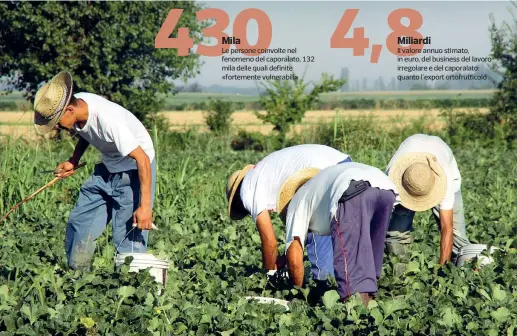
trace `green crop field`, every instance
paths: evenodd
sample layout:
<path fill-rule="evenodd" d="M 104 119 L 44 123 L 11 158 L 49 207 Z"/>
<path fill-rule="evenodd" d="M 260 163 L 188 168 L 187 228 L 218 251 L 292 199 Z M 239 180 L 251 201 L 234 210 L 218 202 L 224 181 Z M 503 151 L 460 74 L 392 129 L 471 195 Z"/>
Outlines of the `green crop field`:
<path fill-rule="evenodd" d="M 377 298 L 366 308 L 355 298 L 346 303 L 337 302 L 333 281 L 320 301 L 313 297 L 314 284 L 310 280 L 304 288 L 291 288 L 283 281 L 269 282 L 260 268 L 261 256 L 259 235 L 252 220 L 230 221 L 224 192 L 227 176 L 247 163 L 254 163 L 270 152 L 236 151 L 231 148 L 231 138 L 217 138 L 209 134 L 157 132 L 153 134 L 158 157 L 158 180 L 153 221 L 161 229 L 150 233 L 150 252 L 161 258 L 168 258 L 171 262 L 164 295 L 155 295 L 156 286 L 147 273 L 128 273 L 127 267 L 115 271 L 110 227 L 99 239 L 91 273 L 67 270 L 64 248 L 65 225 L 81 184 L 89 175 L 101 156 L 91 147 L 83 159 L 88 165 L 71 177 L 55 185 L 24 205 L 1 224 L 0 330 L 6 335 L 332 335 L 514 335 L 517 322 L 517 256 L 508 248 L 515 237 L 517 218 L 517 152 L 497 143 L 438 133 L 452 146 L 461 172 L 468 236 L 475 243 L 493 244 L 504 249 L 494 256 L 495 262 L 476 270 L 474 264 L 457 267 L 449 265 L 439 267 L 439 232 L 430 212 L 418 213 L 415 220 L 414 241 L 407 256 L 386 255 Z M 5 139 L 0 143 L 0 213 L 4 213 L 13 205 L 52 179 L 52 175 L 43 173 L 71 155 L 74 143 L 66 138 L 62 143 L 17 141 Z M 391 131 L 378 127 L 373 120 L 358 121 L 346 120 L 336 129 L 331 125 L 292 139 L 292 143 L 327 143 L 351 155 L 354 160 L 383 169 L 402 140 L 411 134 L 428 131 L 421 122 Z M 245 296 L 268 296 L 291 301 L 289 312 L 280 306 L 246 302 Z M 285 230 L 278 217 L 273 218 L 282 253 Z"/>

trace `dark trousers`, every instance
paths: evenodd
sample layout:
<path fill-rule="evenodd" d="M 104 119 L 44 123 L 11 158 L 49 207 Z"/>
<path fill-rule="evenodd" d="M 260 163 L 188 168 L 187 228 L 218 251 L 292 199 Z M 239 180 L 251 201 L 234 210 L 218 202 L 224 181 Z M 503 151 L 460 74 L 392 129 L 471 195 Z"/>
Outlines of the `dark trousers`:
<path fill-rule="evenodd" d="M 389 230 L 392 231 L 404 232 L 413 230 L 413 220 L 415 215 L 415 211 L 410 210 L 406 208 L 400 204 L 395 206 L 392 214 L 389 227 Z"/>
<path fill-rule="evenodd" d="M 339 204 L 336 216 L 331 223 L 331 230 L 334 260 L 334 273 L 338 286 L 338 292 L 341 298 L 345 299 L 356 293 L 377 293 L 377 284 L 382 268 L 385 239 L 391 214 L 395 200 L 395 194 L 391 191 L 371 187 L 367 187 L 363 192 L 344 202 Z"/>

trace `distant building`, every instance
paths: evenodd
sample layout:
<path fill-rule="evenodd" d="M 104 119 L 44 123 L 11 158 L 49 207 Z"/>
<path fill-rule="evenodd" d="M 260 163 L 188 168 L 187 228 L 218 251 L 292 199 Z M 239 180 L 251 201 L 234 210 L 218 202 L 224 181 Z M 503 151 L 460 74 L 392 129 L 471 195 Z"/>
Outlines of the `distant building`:
<path fill-rule="evenodd" d="M 347 81 L 339 91 L 346 92 L 350 91 L 350 84 L 349 71 L 348 67 L 345 67 L 341 69 L 341 72 L 340 79 L 346 79 Z"/>

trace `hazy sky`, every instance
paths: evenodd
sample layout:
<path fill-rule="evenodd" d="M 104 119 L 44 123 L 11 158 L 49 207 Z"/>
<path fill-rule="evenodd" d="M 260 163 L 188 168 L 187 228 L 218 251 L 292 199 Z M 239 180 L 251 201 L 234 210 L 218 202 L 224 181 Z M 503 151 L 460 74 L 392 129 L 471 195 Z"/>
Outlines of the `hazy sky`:
<path fill-rule="evenodd" d="M 386 38 L 391 31 L 387 22 L 387 17 L 392 10 L 399 8 L 411 8 L 419 11 L 423 17 L 423 24 L 419 31 L 425 36 L 432 37 L 432 48 L 467 48 L 473 56 L 488 56 L 490 51 L 489 16 L 492 13 L 498 23 L 512 19 L 510 9 L 513 5 L 508 1 L 341 1 L 203 1 L 209 7 L 224 9 L 230 15 L 230 23 L 225 33 L 232 36 L 232 25 L 238 12 L 248 8 L 259 8 L 267 13 L 272 23 L 273 36 L 270 47 L 297 48 L 297 56 L 314 56 L 315 62 L 309 64 L 305 78 L 313 80 L 319 79 L 322 72 L 339 75 L 342 67 L 347 66 L 350 71 L 350 82 L 366 77 L 372 80 L 382 76 L 386 78 L 397 75 L 397 63 L 396 56 L 391 54 L 386 47 Z M 361 26 L 365 27 L 365 34 L 370 40 L 370 48 L 372 44 L 384 44 L 378 64 L 369 63 L 371 49 L 365 49 L 365 56 L 352 56 L 352 49 L 330 49 L 330 38 L 346 8 L 358 8 L 359 12 L 351 29 Z M 189 82 L 197 82 L 203 85 L 217 84 L 244 87 L 255 87 L 252 81 L 225 81 L 220 78 L 226 73 L 221 70 L 222 62 L 220 57 L 202 57 L 204 64 L 199 75 Z M 257 37 L 257 25 L 252 19 L 248 25 L 248 39 L 250 44 L 255 44 Z M 300 63 L 293 68 L 300 74 L 304 71 L 306 64 Z M 403 19 L 402 23 L 407 24 L 407 19 Z"/>

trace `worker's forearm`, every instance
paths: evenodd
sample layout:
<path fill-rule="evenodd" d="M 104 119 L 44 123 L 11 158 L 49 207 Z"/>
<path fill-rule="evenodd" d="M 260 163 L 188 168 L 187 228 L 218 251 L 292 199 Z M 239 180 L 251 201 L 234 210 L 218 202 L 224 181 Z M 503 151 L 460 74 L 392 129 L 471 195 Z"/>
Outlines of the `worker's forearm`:
<path fill-rule="evenodd" d="M 88 141 L 81 137 L 79 137 L 79 140 L 76 146 L 72 156 L 69 158 L 69 162 L 70 162 L 75 166 L 78 164 L 82 156 L 86 150 L 89 145 Z"/>
<path fill-rule="evenodd" d="M 443 230 L 441 234 L 441 245 L 440 243 L 441 248 L 440 263 L 442 265 L 446 262 L 451 260 L 451 256 L 453 247 L 453 234 L 452 230 Z"/>
<path fill-rule="evenodd" d="M 453 209 L 447 210 L 440 210 L 440 224 L 441 238 L 440 247 L 441 245 L 440 263 L 442 265 L 446 262 L 450 261 L 453 247 Z"/>
<path fill-rule="evenodd" d="M 267 210 L 262 210 L 256 218 L 255 223 L 259 232 L 261 242 L 262 254 L 263 268 L 269 270 L 276 270 L 277 248 L 277 243 L 276 236 L 271 219 Z"/>
<path fill-rule="evenodd" d="M 291 280 L 292 284 L 299 287 L 303 287 L 304 273 L 303 254 L 303 250 L 299 241 L 295 239 L 290 246 L 287 252 L 287 260 L 289 277 Z"/>
<path fill-rule="evenodd" d="M 276 238 L 274 235 L 270 236 L 261 237 L 262 241 L 262 249 L 263 267 L 264 269 L 271 270 L 276 269 L 276 263 L 278 251 L 277 250 L 278 246 Z"/>
<path fill-rule="evenodd" d="M 140 206 L 143 207 L 151 208 L 151 184 L 152 180 L 151 171 L 151 164 L 149 159 L 146 154 L 142 159 L 136 160 L 137 164 L 138 173 L 140 182 Z"/>

